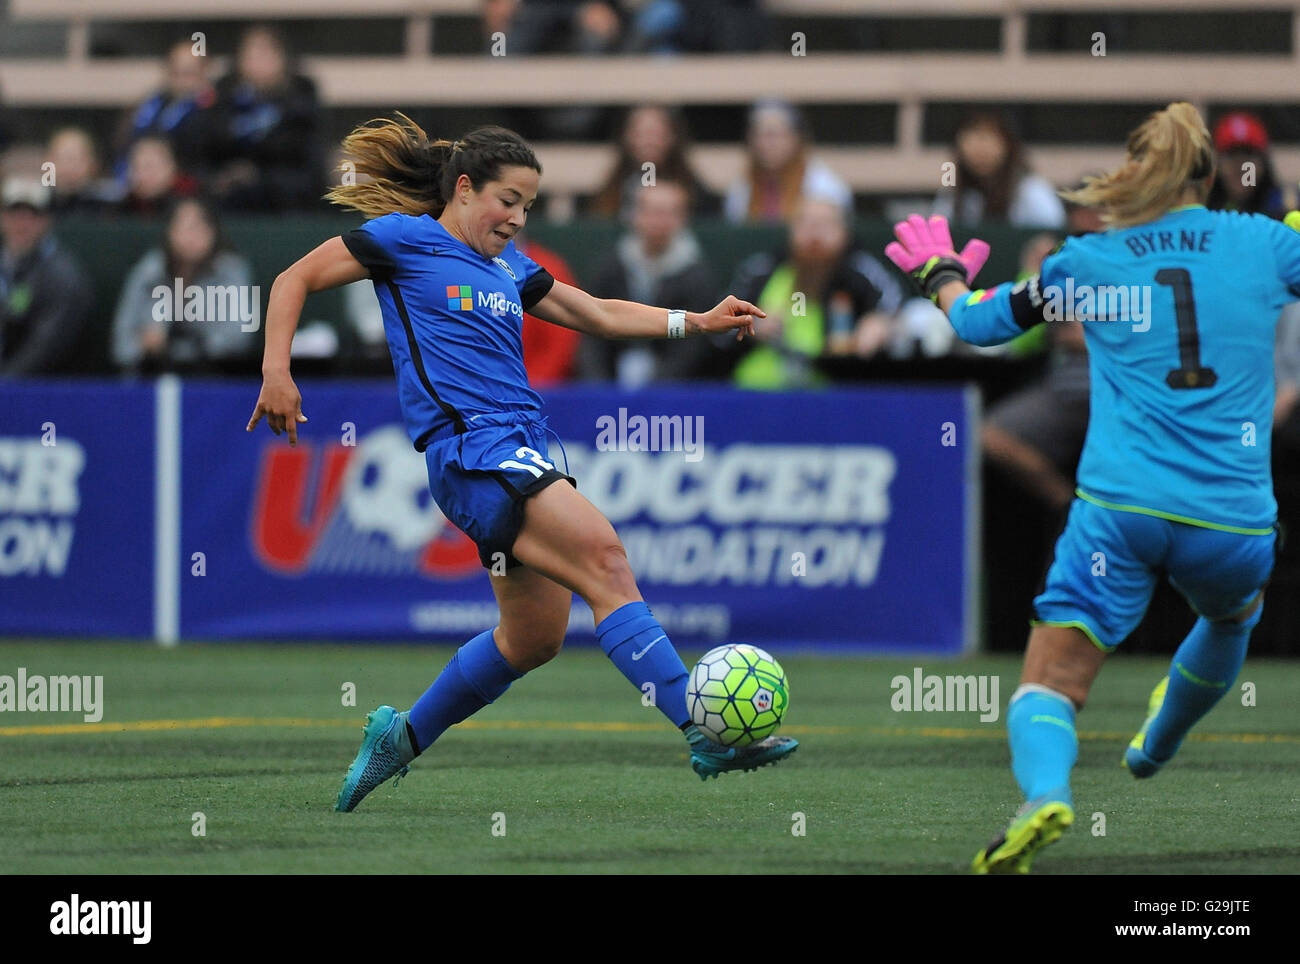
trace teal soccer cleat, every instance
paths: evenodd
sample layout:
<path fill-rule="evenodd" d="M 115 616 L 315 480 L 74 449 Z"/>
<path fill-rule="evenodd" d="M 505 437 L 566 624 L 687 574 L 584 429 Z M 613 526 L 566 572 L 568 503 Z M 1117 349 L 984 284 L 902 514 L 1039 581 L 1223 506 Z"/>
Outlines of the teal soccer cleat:
<path fill-rule="evenodd" d="M 340 812 L 350 812 L 374 789 L 393 776 L 404 777 L 409 771 L 408 765 L 416 756 L 407 732 L 406 722 L 407 714 L 384 704 L 368 714 L 361 748 L 348 770 L 337 798 L 335 809 Z"/>
<path fill-rule="evenodd" d="M 792 738 L 772 736 L 744 747 L 725 747 L 708 739 L 695 725 L 691 724 L 684 730 L 691 750 L 690 760 L 693 770 L 704 780 L 731 771 L 752 771 L 762 767 L 780 762 L 794 752 L 800 744 Z"/>

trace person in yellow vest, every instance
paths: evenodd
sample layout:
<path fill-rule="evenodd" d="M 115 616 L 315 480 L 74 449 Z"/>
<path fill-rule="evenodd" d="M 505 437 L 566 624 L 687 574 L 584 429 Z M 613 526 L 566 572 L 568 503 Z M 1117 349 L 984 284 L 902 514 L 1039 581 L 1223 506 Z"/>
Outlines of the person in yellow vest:
<path fill-rule="evenodd" d="M 872 356 L 890 341 L 895 329 L 894 315 L 903 299 L 902 289 L 894 275 L 872 256 L 853 248 L 848 209 L 836 201 L 815 196 L 802 198 L 790 223 L 787 247 L 779 254 L 760 253 L 741 264 L 731 289 L 762 307 L 768 316 L 755 325 L 756 338 L 739 345 L 743 353 L 733 371 L 733 383 L 744 388 L 774 390 L 805 388 L 825 384 L 826 378 L 816 370 L 815 359 L 828 355 Z"/>

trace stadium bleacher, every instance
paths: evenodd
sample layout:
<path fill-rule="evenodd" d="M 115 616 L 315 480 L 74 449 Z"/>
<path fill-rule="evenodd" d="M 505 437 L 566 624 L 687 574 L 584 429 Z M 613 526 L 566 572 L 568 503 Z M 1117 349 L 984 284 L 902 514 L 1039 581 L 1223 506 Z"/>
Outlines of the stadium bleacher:
<path fill-rule="evenodd" d="M 695 125 L 697 167 L 707 183 L 720 190 L 739 173 L 743 160 L 739 108 L 765 96 L 779 96 L 807 108 L 822 156 L 863 198 L 931 193 L 960 109 L 972 104 L 1003 104 L 1019 113 L 1037 171 L 1062 185 L 1115 161 L 1118 137 L 1146 112 L 1173 99 L 1187 99 L 1211 116 L 1232 107 L 1251 106 L 1264 115 L 1279 142 L 1274 155 L 1283 170 L 1300 169 L 1300 135 L 1294 116 L 1300 5 L 1226 0 L 1181 0 L 1158 13 L 1134 13 L 1126 0 L 918 0 L 903 6 L 888 0 L 768 0 L 772 37 L 766 52 L 691 56 L 689 72 L 667 57 L 484 57 L 475 0 L 206 0 L 178 5 L 165 0 L 102 0 L 91 12 L 82 0 L 9 0 L 9 16 L 17 27 L 59 28 L 63 47 L 30 52 L 0 49 L 0 88 L 9 107 L 33 126 L 58 118 L 93 119 L 100 131 L 157 82 L 157 53 L 165 41 L 199 28 L 212 32 L 210 55 L 222 62 L 236 23 L 254 18 L 283 22 L 329 112 L 329 135 L 339 137 L 360 117 L 402 106 L 438 127 L 461 127 L 503 105 L 601 104 L 616 107 L 650 100 L 678 105 L 711 121 L 730 107 L 731 123 Z M 613 148 L 604 141 L 540 145 L 551 197 L 580 194 L 597 182 L 609 166 Z M 1179 57 L 1132 58 L 1172 32 L 1189 51 Z M 1089 23 L 1105 26 L 1108 45 L 1105 56 L 1095 56 Z M 875 42 L 869 57 L 843 49 L 845 35 Z M 133 49 L 129 36 L 161 38 L 147 52 Z M 806 37 L 806 56 L 789 52 L 795 28 Z M 461 39 L 459 52 L 441 46 L 445 33 Z"/>

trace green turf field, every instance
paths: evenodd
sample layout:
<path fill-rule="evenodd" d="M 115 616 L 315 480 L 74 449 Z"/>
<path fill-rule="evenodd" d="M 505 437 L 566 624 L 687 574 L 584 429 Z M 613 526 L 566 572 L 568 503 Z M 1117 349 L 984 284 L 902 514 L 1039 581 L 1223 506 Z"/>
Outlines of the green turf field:
<path fill-rule="evenodd" d="M 190 645 L 168 651 L 136 644 L 0 643 L 0 673 L 104 675 L 104 722 L 87 725 L 75 714 L 0 712 L 0 866 L 6 873 L 80 873 L 757 872 L 959 873 L 1018 805 L 1001 722 L 981 724 L 976 713 L 892 711 L 890 680 L 918 663 L 784 657 L 792 694 L 785 732 L 802 740 L 800 752 L 780 766 L 703 783 L 690 771 L 683 741 L 597 651 L 575 649 L 515 685 L 506 697 L 442 739 L 399 786 L 383 785 L 351 815 L 332 812 L 335 793 L 358 744 L 365 711 L 384 701 L 406 708 L 449 657 L 450 648 Z M 1300 763 L 1300 662 L 1248 662 L 1240 680 L 1257 684 L 1257 706 L 1243 707 L 1239 689 L 1223 700 L 1166 771 L 1150 781 L 1135 782 L 1118 763 L 1165 662 L 1118 656 L 1104 669 L 1089 707 L 1081 714 L 1075 829 L 1037 861 L 1038 873 L 1294 873 L 1299 871 Z M 988 657 L 959 662 L 923 661 L 926 673 L 998 674 L 1003 705 L 1017 682 L 1018 660 Z M 343 683 L 356 683 L 357 707 L 341 706 Z M 193 814 L 203 813 L 207 836 L 193 835 Z M 504 814 L 504 836 L 493 836 L 494 814 Z M 796 813 L 804 814 L 806 835 L 793 835 Z"/>

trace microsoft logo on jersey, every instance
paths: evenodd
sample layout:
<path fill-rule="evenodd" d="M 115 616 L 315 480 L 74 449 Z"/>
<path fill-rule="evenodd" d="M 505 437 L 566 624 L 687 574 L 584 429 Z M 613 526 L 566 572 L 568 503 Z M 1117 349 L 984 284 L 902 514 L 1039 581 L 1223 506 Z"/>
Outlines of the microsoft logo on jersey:
<path fill-rule="evenodd" d="M 471 285 L 447 285 L 446 292 L 448 303 L 448 309 L 454 311 L 473 311 L 473 294 Z"/>

